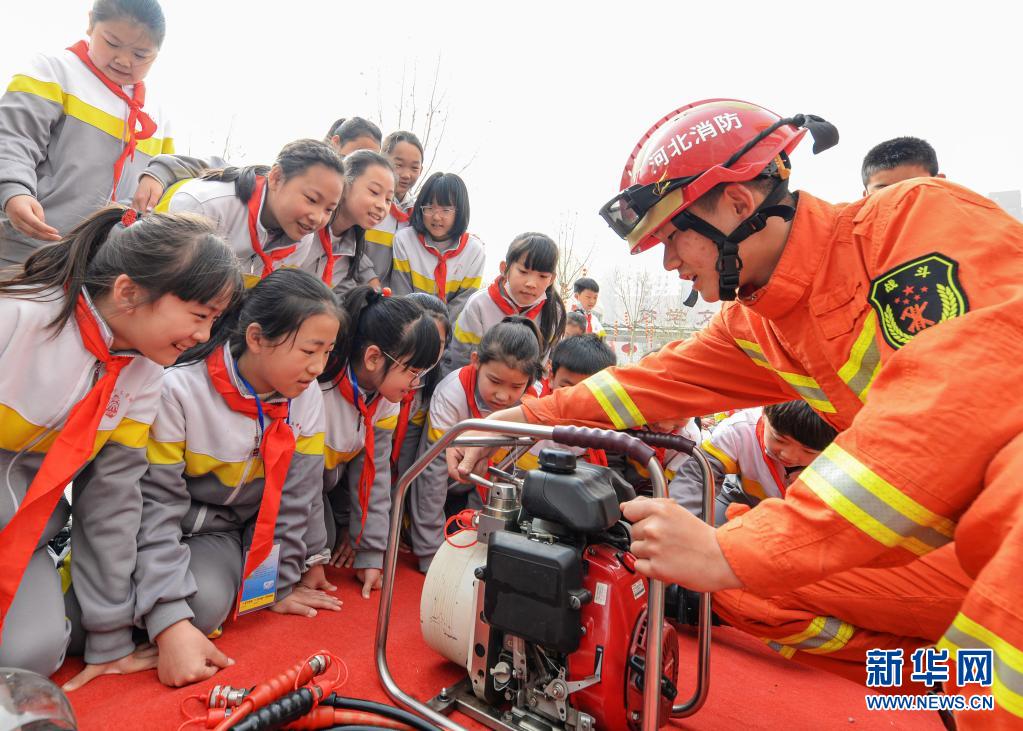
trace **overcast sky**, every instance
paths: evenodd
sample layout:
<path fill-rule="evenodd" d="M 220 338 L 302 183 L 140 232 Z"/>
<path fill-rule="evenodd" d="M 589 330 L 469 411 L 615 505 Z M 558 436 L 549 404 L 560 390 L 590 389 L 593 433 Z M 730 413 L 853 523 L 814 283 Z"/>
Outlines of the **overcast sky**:
<path fill-rule="evenodd" d="M 576 236 L 580 245 L 595 244 L 592 274 L 609 285 L 612 270 L 628 265 L 660 270 L 658 253 L 631 258 L 595 212 L 616 191 L 624 163 L 638 137 L 660 116 L 685 103 L 709 97 L 734 97 L 758 103 L 784 116 L 802 112 L 821 115 L 839 127 L 841 144 L 815 158 L 805 142 L 794 155 L 793 185 L 835 202 L 860 196 L 859 166 L 864 153 L 879 141 L 908 133 L 930 140 L 948 177 L 983 193 L 1020 188 L 1023 181 L 1023 96 L 1019 89 L 1022 5 L 1012 2 L 682 2 L 507 2 L 449 3 L 166 0 L 167 39 L 147 83 L 151 99 L 161 98 L 171 113 L 179 152 L 222 154 L 229 131 L 232 163 L 271 162 L 282 144 L 300 137 L 321 137 L 335 117 L 358 115 L 376 118 L 382 106 L 384 134 L 394 127 L 404 67 L 407 84 L 415 76 L 422 105 L 439 56 L 440 84 L 449 121 L 433 170 L 464 170 L 472 207 L 470 229 L 486 241 L 490 273 L 516 233 L 533 229 L 555 235 L 565 216 L 577 216 Z M 84 36 L 90 2 L 38 0 L 5 5 L 0 75 L 7 80 L 37 51 L 55 52 Z"/>

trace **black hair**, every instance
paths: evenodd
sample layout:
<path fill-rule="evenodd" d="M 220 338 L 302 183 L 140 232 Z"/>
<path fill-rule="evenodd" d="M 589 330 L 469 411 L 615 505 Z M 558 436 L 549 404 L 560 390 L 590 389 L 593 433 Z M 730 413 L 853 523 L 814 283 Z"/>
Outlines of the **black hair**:
<path fill-rule="evenodd" d="M 589 333 L 565 338 L 554 348 L 551 354 L 551 371 L 552 377 L 562 366 L 573 372 L 589 376 L 609 367 L 615 366 L 617 362 L 614 352 L 605 342 L 596 335 Z"/>
<path fill-rule="evenodd" d="M 236 360 L 246 351 L 246 330 L 254 322 L 260 326 L 262 337 L 274 344 L 280 344 L 289 338 L 294 339 L 302 325 L 308 318 L 318 314 L 325 314 L 335 317 L 341 324 L 340 333 L 346 330 L 347 318 L 332 290 L 318 277 L 298 268 L 286 267 L 273 272 L 245 291 L 232 308 L 226 311 L 216 324 L 209 340 L 189 350 L 179 358 L 177 365 L 203 360 L 225 342 L 229 343 L 232 355 Z"/>
<path fill-rule="evenodd" d="M 861 177 L 865 188 L 870 178 L 879 171 L 892 169 L 904 165 L 917 165 L 927 170 L 930 176 L 936 176 L 940 170 L 935 149 L 923 139 L 907 136 L 886 140 L 872 148 L 864 157 L 861 169 Z"/>
<path fill-rule="evenodd" d="M 586 317 L 582 312 L 576 311 L 571 311 L 566 313 L 566 328 L 568 324 L 573 324 L 578 327 L 580 327 L 585 332 L 587 325 Z"/>
<path fill-rule="evenodd" d="M 810 449 L 821 451 L 831 443 L 837 435 L 837 431 L 820 417 L 805 401 L 791 401 L 764 407 L 764 415 L 771 427 L 780 434 L 791 438 Z"/>
<path fill-rule="evenodd" d="M 527 269 L 556 274 L 559 252 L 556 244 L 547 234 L 528 232 L 519 235 L 512 241 L 504 260 L 507 266 L 517 263 Z M 542 306 L 539 328 L 542 338 L 542 350 L 545 355 L 563 336 L 566 322 L 566 308 L 557 290 L 555 278 L 546 289 L 546 300 Z"/>
<path fill-rule="evenodd" d="M 389 133 L 384 139 L 382 143 L 382 152 L 387 155 L 390 155 L 398 143 L 405 142 L 417 148 L 421 155 L 425 157 L 424 147 L 419 139 L 414 133 L 409 131 L 400 130 Z"/>
<path fill-rule="evenodd" d="M 405 295 L 405 298 L 418 306 L 438 324 L 443 326 L 445 334 L 444 346 L 447 347 L 450 343 L 453 336 L 448 308 L 445 303 L 435 296 L 424 292 L 418 291 Z M 441 369 L 435 367 L 427 375 L 422 387 L 424 403 L 429 403 L 436 386 L 442 378 Z"/>
<path fill-rule="evenodd" d="M 362 177 L 366 170 L 373 166 L 379 166 L 388 169 L 394 177 L 395 175 L 394 167 L 390 160 L 382 154 L 369 150 L 357 150 L 344 158 L 344 168 L 345 190 L 349 190 L 356 180 Z M 356 279 L 360 263 L 366 249 L 365 236 L 365 229 L 356 224 L 352 227 L 355 237 L 355 249 L 350 262 L 346 279 L 351 280 Z M 336 211 L 341 209 L 340 203 Z"/>
<path fill-rule="evenodd" d="M 382 139 L 382 133 L 376 124 L 364 118 L 356 116 L 348 118 L 339 118 L 331 125 L 324 141 L 329 144 L 334 136 L 339 137 L 339 145 L 343 146 L 346 143 L 364 137 L 370 137 L 380 144 Z"/>
<path fill-rule="evenodd" d="M 596 293 L 600 291 L 598 283 L 593 279 L 586 276 L 575 281 L 573 286 L 574 292 L 577 295 L 585 291 L 592 291 Z"/>
<path fill-rule="evenodd" d="M 224 294 L 235 295 L 242 289 L 240 267 L 237 258 L 208 219 L 188 213 L 148 214 L 126 227 L 120 223 L 127 208 L 112 205 L 95 212 L 75 227 L 59 242 L 43 247 L 32 254 L 15 277 L 0 282 L 0 295 L 30 299 L 53 299 L 47 291 L 57 289 L 66 293 L 66 302 L 50 326 L 60 331 L 72 316 L 78 297 L 85 288 L 94 300 L 106 294 L 120 274 L 126 275 L 154 301 L 166 294 L 172 294 L 185 301 L 209 302 Z"/>
<path fill-rule="evenodd" d="M 336 356 L 331 359 L 319 380 L 325 382 L 334 380 L 342 373 L 347 363 L 360 361 L 369 346 L 375 345 L 388 356 L 384 372 L 388 371 L 395 361 L 403 362 L 410 369 L 425 369 L 434 366 L 440 355 L 442 343 L 432 316 L 427 314 L 421 306 L 403 297 L 387 297 L 368 285 L 361 285 L 351 290 L 344 298 L 343 305 L 348 314 L 350 326 L 335 348 Z"/>
<path fill-rule="evenodd" d="M 410 217 L 410 226 L 419 234 L 426 236 L 429 232 L 424 222 L 422 208 L 427 205 L 454 206 L 456 210 L 453 224 L 448 237 L 456 241 L 467 231 L 470 218 L 470 208 L 468 190 L 462 178 L 456 174 L 436 172 L 429 176 L 419 192 Z"/>
<path fill-rule="evenodd" d="M 162 46 L 166 32 L 166 21 L 161 7 L 157 0 L 95 0 L 90 14 L 91 24 L 127 17 L 138 23 L 147 27 L 150 35 L 158 48 Z"/>
<path fill-rule="evenodd" d="M 300 139 L 284 146 L 272 165 L 280 168 L 285 181 L 303 173 L 315 165 L 322 165 L 344 177 L 347 169 L 340 155 L 329 145 L 314 139 Z M 207 180 L 234 182 L 236 195 L 243 203 L 247 203 L 253 194 L 257 175 L 268 175 L 272 167 L 264 165 L 254 165 L 241 168 L 231 167 L 206 171 L 200 178 Z"/>
<path fill-rule="evenodd" d="M 481 366 L 489 362 L 498 361 L 509 368 L 526 374 L 532 382 L 542 377 L 543 369 L 541 346 L 542 337 L 534 322 L 522 316 L 509 316 L 486 332 L 477 347 L 478 362 Z"/>

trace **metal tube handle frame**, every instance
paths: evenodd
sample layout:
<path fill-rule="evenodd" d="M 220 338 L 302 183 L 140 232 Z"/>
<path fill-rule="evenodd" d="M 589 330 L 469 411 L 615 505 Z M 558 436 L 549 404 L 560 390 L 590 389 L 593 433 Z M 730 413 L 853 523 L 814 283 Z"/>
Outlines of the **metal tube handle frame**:
<path fill-rule="evenodd" d="M 479 419 L 462 421 L 450 430 L 417 460 L 407 472 L 399 477 L 393 498 L 390 530 L 385 558 L 375 643 L 377 670 L 386 693 L 391 699 L 448 731 L 466 731 L 462 727 L 402 690 L 394 679 L 387 662 L 386 653 L 401 526 L 404 512 L 404 499 L 414 479 L 452 444 L 460 434 L 470 431 L 484 432 L 512 437 L 515 445 L 522 443 L 522 439 L 582 442 L 599 448 L 602 443 L 625 447 L 623 451 L 646 456 L 651 476 L 654 498 L 667 497 L 667 487 L 664 475 L 651 450 L 637 438 L 617 432 L 569 427 L 553 427 Z M 648 587 L 648 623 L 644 686 L 642 731 L 656 731 L 659 727 L 659 718 L 664 610 L 664 587 L 661 581 L 650 579 Z M 694 696 L 686 703 L 673 707 L 672 715 L 691 715 L 701 706 L 707 694 L 706 670 L 709 665 L 710 621 L 710 596 L 705 594 L 702 601 L 699 628 L 699 642 L 702 654 L 705 649 L 707 657 L 700 656 L 697 686 Z M 712 524 L 713 485 L 711 485 L 709 502 L 705 502 L 705 516 Z M 466 446 L 492 442 L 491 439 L 475 437 L 458 443 Z M 704 460 L 705 478 L 710 474 Z"/>

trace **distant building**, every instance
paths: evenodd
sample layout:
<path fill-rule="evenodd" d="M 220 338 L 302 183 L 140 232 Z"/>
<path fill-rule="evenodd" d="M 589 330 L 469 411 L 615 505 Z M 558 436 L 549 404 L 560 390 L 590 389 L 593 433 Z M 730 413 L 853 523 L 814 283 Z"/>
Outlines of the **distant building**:
<path fill-rule="evenodd" d="M 1023 221 L 1023 202 L 1020 190 L 990 192 L 989 197 L 997 203 L 1012 216 L 1019 220 Z"/>

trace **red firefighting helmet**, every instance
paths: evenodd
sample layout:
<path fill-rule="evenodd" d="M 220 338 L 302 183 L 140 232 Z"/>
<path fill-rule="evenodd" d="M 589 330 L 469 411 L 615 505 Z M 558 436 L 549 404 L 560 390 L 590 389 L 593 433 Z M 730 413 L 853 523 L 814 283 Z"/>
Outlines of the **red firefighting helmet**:
<path fill-rule="evenodd" d="M 735 99 L 709 99 L 684 106 L 663 117 L 639 140 L 625 166 L 618 194 L 601 209 L 601 215 L 616 233 L 629 243 L 631 253 L 636 254 L 658 243 L 653 234 L 719 183 L 749 181 L 761 175 L 773 162 L 781 179 L 788 177 L 788 156 L 809 129 L 815 137 L 814 153 L 819 152 L 837 143 L 837 132 L 831 125 L 812 115 L 800 115 L 787 119 L 757 105 Z"/>

